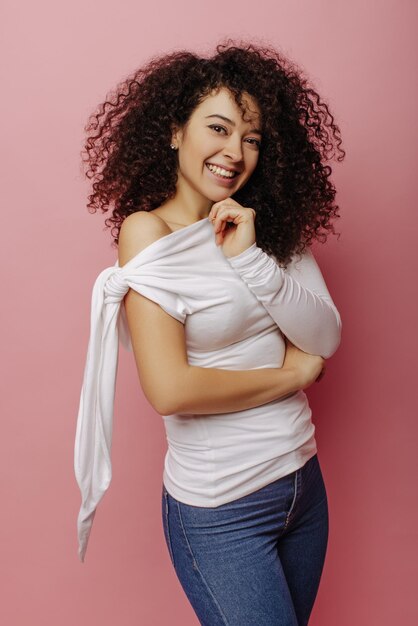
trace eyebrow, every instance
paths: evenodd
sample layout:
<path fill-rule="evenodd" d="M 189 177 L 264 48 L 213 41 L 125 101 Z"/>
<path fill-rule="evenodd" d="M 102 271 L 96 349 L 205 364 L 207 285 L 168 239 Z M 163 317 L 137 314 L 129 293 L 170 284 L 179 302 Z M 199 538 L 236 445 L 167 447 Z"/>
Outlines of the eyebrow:
<path fill-rule="evenodd" d="M 220 118 L 229 123 L 233 126 L 235 126 L 235 122 L 224 116 L 219 114 L 212 114 L 205 117 L 208 118 L 216 117 Z M 254 128 L 249 131 L 249 132 L 259 134 L 260 136 L 262 135 L 261 130 L 257 128 Z"/>

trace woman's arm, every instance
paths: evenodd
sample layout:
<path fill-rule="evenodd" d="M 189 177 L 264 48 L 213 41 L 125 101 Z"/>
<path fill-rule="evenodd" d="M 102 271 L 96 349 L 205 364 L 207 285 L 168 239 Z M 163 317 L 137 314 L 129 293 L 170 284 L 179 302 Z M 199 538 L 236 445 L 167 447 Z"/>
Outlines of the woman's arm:
<path fill-rule="evenodd" d="M 124 303 L 136 365 L 142 389 L 149 402 L 160 415 L 167 415 L 176 413 L 195 414 L 211 414 L 238 411 L 264 404 L 299 390 L 303 386 L 297 368 L 266 368 L 250 370 L 230 370 L 198 367 L 189 365 L 183 324 L 167 313 L 155 302 L 130 289 L 125 297 Z"/>
<path fill-rule="evenodd" d="M 208 414 L 238 411 L 264 404 L 299 390 L 302 386 L 298 370 L 294 368 L 266 368 L 251 370 L 230 370 L 189 366 L 183 324 L 165 311 L 155 302 L 130 288 L 124 299 L 125 310 L 135 359 L 142 389 L 148 400 L 157 412 L 163 415 L 175 413 Z M 167 227 L 161 225 L 161 220 L 150 214 L 142 213 L 125 219 L 119 235 L 119 263 L 121 267 L 148 245 L 167 233 Z"/>
<path fill-rule="evenodd" d="M 319 267 L 310 249 L 306 248 L 300 260 L 299 254 L 291 261 L 286 271 L 279 267 L 275 260 L 254 243 L 241 253 L 227 259 L 257 298 L 264 306 L 284 335 L 302 351 L 327 358 L 334 354 L 340 344 L 342 324 L 340 315 L 332 300 Z"/>

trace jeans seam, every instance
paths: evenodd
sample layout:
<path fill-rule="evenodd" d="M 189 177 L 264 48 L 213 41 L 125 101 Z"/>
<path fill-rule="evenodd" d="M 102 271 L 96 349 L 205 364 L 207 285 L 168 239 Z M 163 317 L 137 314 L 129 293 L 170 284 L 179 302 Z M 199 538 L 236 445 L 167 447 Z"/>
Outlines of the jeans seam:
<path fill-rule="evenodd" d="M 165 507 L 165 515 L 166 521 L 167 537 L 168 541 L 167 541 L 171 559 L 174 567 L 174 557 L 171 542 L 171 538 L 169 525 L 168 512 L 168 498 L 167 493 L 168 492 L 164 491 Z"/>
<path fill-rule="evenodd" d="M 299 470 L 296 470 L 295 474 L 294 483 L 294 496 L 289 510 L 287 514 L 284 526 L 284 529 L 286 529 L 292 512 L 293 511 L 298 491 L 297 487 L 297 483 L 298 475 Z"/>
<path fill-rule="evenodd" d="M 178 514 L 184 537 L 193 560 L 193 565 L 199 574 L 212 599 L 216 605 L 224 622 L 225 626 L 229 626 L 229 623 L 226 618 L 213 592 L 199 568 L 197 561 L 193 552 L 186 533 L 183 522 L 180 509 L 179 502 L 177 501 Z"/>

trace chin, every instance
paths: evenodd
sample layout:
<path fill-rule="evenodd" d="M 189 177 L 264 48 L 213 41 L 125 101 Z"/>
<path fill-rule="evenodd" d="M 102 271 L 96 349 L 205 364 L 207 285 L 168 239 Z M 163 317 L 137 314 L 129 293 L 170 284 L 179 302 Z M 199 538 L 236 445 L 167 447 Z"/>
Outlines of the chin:
<path fill-rule="evenodd" d="M 216 197 L 214 193 L 209 199 L 214 202 L 219 202 L 226 199 L 231 197 L 236 191 L 235 189 L 233 190 L 225 190 L 225 192 L 216 194 Z"/>

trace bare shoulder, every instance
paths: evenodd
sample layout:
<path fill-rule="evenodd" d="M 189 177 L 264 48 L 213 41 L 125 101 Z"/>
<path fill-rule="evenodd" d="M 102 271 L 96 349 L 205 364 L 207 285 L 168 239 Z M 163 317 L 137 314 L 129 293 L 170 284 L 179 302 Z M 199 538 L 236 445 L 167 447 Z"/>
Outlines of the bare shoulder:
<path fill-rule="evenodd" d="M 118 260 L 120 268 L 149 245 L 164 236 L 172 232 L 164 220 L 152 212 L 142 210 L 134 213 L 125 218 L 120 228 L 118 246 Z"/>

